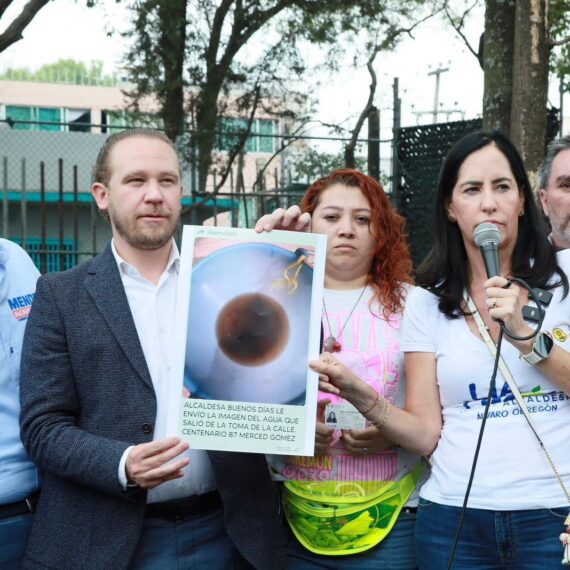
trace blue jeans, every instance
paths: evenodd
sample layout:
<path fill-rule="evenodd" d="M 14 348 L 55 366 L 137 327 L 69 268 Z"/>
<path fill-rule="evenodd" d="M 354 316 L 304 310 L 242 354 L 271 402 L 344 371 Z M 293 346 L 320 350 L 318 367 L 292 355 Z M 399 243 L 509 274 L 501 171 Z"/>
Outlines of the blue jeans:
<path fill-rule="evenodd" d="M 190 517 L 178 522 L 173 522 L 157 518 L 146 517 L 134 557 L 130 567 L 133 570 L 149 570 L 170 569 L 185 570 L 196 569 L 219 570 L 239 570 L 251 568 L 234 547 L 227 534 L 224 523 L 222 508 L 206 514 Z"/>
<path fill-rule="evenodd" d="M 32 524 L 34 518 L 32 514 L 25 514 L 0 520 L 0 568 L 3 570 L 20 570 Z"/>
<path fill-rule="evenodd" d="M 342 570 L 346 569 L 359 570 L 413 570 L 417 568 L 414 543 L 414 532 L 416 517 L 415 513 L 406 512 L 403 510 L 400 514 L 396 523 L 386 538 L 375 547 L 360 554 L 337 556 L 317 555 L 304 548 L 292 534 L 287 548 L 287 569 L 296 570 L 327 569 L 332 570 Z"/>
<path fill-rule="evenodd" d="M 452 569 L 457 570 L 469 569 L 484 570 L 506 569 L 511 570 L 560 569 L 563 551 L 559 536 L 565 529 L 564 521 L 568 513 L 568 507 L 552 509 L 542 509 L 511 511 L 496 511 L 468 508 L 464 518 L 463 526 L 456 550 Z M 432 570 L 446 569 L 459 521 L 461 508 L 443 505 L 420 498 L 416 531 L 416 543 L 419 569 Z"/>

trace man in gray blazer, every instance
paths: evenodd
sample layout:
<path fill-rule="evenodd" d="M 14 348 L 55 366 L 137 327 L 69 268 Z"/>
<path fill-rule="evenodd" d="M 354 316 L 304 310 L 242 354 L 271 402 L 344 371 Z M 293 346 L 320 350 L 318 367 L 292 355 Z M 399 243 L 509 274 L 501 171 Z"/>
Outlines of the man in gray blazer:
<path fill-rule="evenodd" d="M 21 434 L 26 449 L 45 476 L 23 568 L 81 569 L 164 568 L 282 568 L 284 553 L 277 503 L 264 456 L 192 450 L 178 438 L 165 438 L 165 388 L 172 380 L 174 322 L 179 255 L 172 237 L 178 223 L 182 191 L 179 164 L 174 146 L 162 133 L 140 128 L 110 136 L 102 148 L 96 164 L 92 192 L 100 210 L 110 219 L 114 239 L 101 255 L 69 271 L 40 278 L 24 342 L 21 385 Z"/>

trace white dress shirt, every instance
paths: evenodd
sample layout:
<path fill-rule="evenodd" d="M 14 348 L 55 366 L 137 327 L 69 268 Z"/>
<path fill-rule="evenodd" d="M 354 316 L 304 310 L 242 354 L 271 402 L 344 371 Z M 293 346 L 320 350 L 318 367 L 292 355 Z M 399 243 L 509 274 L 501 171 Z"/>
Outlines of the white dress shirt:
<path fill-rule="evenodd" d="M 157 411 L 153 440 L 166 438 L 168 387 L 173 382 L 179 382 L 182 391 L 182 381 L 173 377 L 174 361 L 174 326 L 176 311 L 177 287 L 180 259 L 178 248 L 173 240 L 171 253 L 165 270 L 156 285 L 142 277 L 136 267 L 128 263 L 119 256 L 113 240 L 112 250 L 118 266 L 122 281 L 156 395 Z M 206 451 L 190 449 L 186 453 L 191 462 L 184 470 L 184 477 L 164 483 L 148 491 L 147 503 L 167 501 L 207 492 L 216 489 L 214 473 Z M 131 448 L 124 452 L 119 468 L 119 479 L 124 489 L 127 483 L 125 469 L 126 459 Z"/>

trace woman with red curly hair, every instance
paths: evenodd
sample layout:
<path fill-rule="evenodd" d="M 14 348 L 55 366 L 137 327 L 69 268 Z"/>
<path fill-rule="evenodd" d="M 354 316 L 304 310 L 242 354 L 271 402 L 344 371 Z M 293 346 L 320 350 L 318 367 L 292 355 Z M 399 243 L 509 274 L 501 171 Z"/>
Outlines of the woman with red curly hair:
<path fill-rule="evenodd" d="M 323 351 L 330 352 L 385 399 L 398 407 L 404 404 L 404 369 L 399 336 L 404 303 L 411 284 L 411 259 L 404 235 L 404 220 L 393 209 L 381 185 L 371 177 L 351 169 L 340 169 L 315 182 L 303 197 L 300 208 L 280 209 L 260 219 L 256 231 L 279 229 L 307 229 L 328 235 L 323 308 Z M 325 425 L 325 410 L 342 410 L 346 403 L 338 396 L 320 393 L 314 458 L 274 457 L 269 460 L 279 480 L 285 480 L 283 494 L 286 517 L 293 532 L 288 553 L 288 568 L 413 569 L 417 567 L 414 546 L 415 508 L 414 491 L 420 470 L 417 457 L 394 445 L 373 426 L 362 421 L 363 429 L 338 429 Z"/>

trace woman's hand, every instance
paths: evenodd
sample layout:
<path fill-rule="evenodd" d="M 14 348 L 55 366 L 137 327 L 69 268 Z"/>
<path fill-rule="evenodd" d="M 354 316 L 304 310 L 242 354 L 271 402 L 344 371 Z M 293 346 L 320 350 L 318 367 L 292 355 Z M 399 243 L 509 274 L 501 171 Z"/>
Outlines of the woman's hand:
<path fill-rule="evenodd" d="M 392 446 L 392 442 L 378 431 L 373 425 L 362 430 L 343 430 L 341 439 L 346 449 L 351 455 L 364 456 L 371 454 L 378 453 Z"/>
<path fill-rule="evenodd" d="M 523 318 L 520 298 L 522 289 L 505 277 L 497 276 L 486 281 L 484 285 L 487 298 L 486 302 L 489 314 L 494 320 L 502 321 L 510 332 L 517 336 L 527 336 L 532 333 L 532 330 L 528 325 Z M 530 351 L 532 341 L 515 341 L 508 339 L 520 350 L 526 353 Z"/>
<path fill-rule="evenodd" d="M 309 362 L 310 368 L 319 374 L 319 388 L 321 391 L 337 395 L 350 402 L 361 412 L 370 408 L 376 400 L 377 394 L 370 386 L 361 380 L 349 369 L 340 362 L 331 353 L 321 353 L 320 360 Z"/>
<path fill-rule="evenodd" d="M 301 231 L 310 231 L 311 227 L 311 217 L 309 213 L 301 213 L 299 206 L 295 205 L 287 209 L 279 208 L 270 214 L 262 216 L 257 222 L 255 226 L 255 231 L 259 233 L 266 231 L 270 231 L 274 229 L 282 230 Z"/>
<path fill-rule="evenodd" d="M 521 289 L 515 284 L 508 285 L 508 280 L 502 277 L 495 277 L 486 281 L 484 285 L 490 314 L 493 318 L 503 320 L 509 332 L 517 336 L 528 336 L 534 331 L 524 320 L 522 316 L 521 299 Z M 555 344 L 554 344 L 549 357 L 536 364 L 540 372 L 553 381 L 568 394 L 570 394 L 570 352 Z M 506 335 L 508 341 L 524 355 L 528 355 L 533 350 L 534 338 L 522 341 L 515 340 Z"/>
<path fill-rule="evenodd" d="M 325 425 L 325 408 L 330 402 L 330 400 L 326 399 L 318 402 L 317 407 L 317 418 L 315 438 L 315 455 L 322 455 L 327 454 L 330 446 L 332 442 L 334 430 Z"/>

